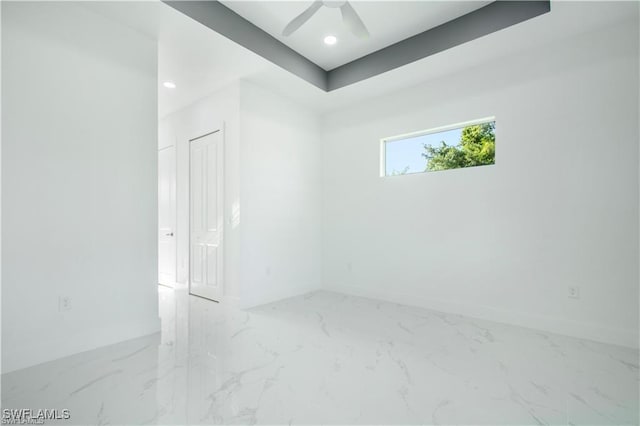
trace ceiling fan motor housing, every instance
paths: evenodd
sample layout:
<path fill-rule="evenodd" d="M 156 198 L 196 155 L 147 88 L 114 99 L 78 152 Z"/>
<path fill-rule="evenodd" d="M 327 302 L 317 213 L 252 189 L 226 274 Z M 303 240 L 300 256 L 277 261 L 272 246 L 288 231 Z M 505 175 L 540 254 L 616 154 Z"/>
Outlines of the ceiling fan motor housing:
<path fill-rule="evenodd" d="M 324 5 L 325 6 L 331 8 L 339 8 L 343 6 L 346 2 L 346 0 L 341 0 L 343 1 L 337 0 L 324 0 L 322 1 Z"/>

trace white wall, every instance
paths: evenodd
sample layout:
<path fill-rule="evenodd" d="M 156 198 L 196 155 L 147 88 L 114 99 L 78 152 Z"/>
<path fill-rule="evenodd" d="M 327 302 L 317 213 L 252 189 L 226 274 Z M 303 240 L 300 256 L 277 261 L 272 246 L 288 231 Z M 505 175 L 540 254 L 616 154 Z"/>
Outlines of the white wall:
<path fill-rule="evenodd" d="M 241 137 L 242 260 L 243 306 L 252 306 L 316 290 L 321 287 L 321 141 L 318 115 L 304 108 L 254 84 L 243 81 L 240 90 Z"/>
<path fill-rule="evenodd" d="M 188 280 L 188 175 L 189 139 L 210 132 L 223 122 L 225 131 L 225 213 L 224 287 L 225 302 L 248 307 L 321 288 L 321 159 L 320 131 L 317 115 L 251 83 L 243 81 L 206 97 L 187 107 L 160 120 L 160 148 L 177 143 L 178 281 L 186 284 Z"/>
<path fill-rule="evenodd" d="M 612 29 L 584 35 L 490 63 L 401 92 L 328 114 L 324 121 L 324 287 L 331 289 L 631 346 L 638 346 L 638 37 L 637 16 L 634 21 Z M 385 178 L 379 177 L 379 140 L 385 137 L 462 122 L 489 116 L 497 117 L 495 166 Z M 581 300 L 567 298 L 567 285 L 581 286 Z"/>
<path fill-rule="evenodd" d="M 159 148 L 177 144 L 177 227 L 176 231 L 177 245 L 177 282 L 184 284 L 188 283 L 189 261 L 189 140 L 211 132 L 223 126 L 224 130 L 225 173 L 224 202 L 225 227 L 224 232 L 224 295 L 230 301 L 238 301 L 240 296 L 239 260 L 240 252 L 240 228 L 233 218 L 238 216 L 240 203 L 239 174 L 239 148 L 240 144 L 239 121 L 239 88 L 236 84 L 204 98 L 187 107 L 167 116 L 160 120 L 159 141 Z"/>
<path fill-rule="evenodd" d="M 2 2 L 2 133 L 3 145 L 2 168 L 2 266 L 2 371 L 6 372 L 100 346 L 158 331 L 157 294 L 157 180 L 156 159 L 157 131 L 157 55 L 155 42 L 129 29 L 94 14 L 77 3 Z M 58 296 L 70 296 L 73 309 L 63 312 L 58 312 Z"/>

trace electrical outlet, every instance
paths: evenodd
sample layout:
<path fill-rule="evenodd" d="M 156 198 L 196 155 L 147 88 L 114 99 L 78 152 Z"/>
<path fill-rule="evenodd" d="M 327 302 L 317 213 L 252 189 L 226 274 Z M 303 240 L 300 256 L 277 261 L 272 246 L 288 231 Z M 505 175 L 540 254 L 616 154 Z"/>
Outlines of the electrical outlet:
<path fill-rule="evenodd" d="M 71 310 L 71 298 L 68 296 L 60 296 L 59 299 L 59 310 L 60 312 L 64 311 L 68 311 Z"/>
<path fill-rule="evenodd" d="M 578 299 L 580 298 L 580 288 L 577 286 L 569 286 L 568 289 L 568 296 L 569 298 Z"/>

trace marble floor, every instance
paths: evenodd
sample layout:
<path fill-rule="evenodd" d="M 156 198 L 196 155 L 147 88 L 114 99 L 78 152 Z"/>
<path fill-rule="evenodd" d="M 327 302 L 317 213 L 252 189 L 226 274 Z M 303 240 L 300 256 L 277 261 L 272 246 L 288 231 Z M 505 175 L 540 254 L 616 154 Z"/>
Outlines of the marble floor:
<path fill-rule="evenodd" d="M 638 351 L 411 307 L 328 292 L 317 292 L 245 311 L 236 310 L 189 295 L 184 291 L 159 287 L 162 333 L 76 355 L 2 376 L 2 408 L 68 408 L 72 419 L 57 424 L 444 424 L 533 425 L 638 424 L 639 396 Z"/>

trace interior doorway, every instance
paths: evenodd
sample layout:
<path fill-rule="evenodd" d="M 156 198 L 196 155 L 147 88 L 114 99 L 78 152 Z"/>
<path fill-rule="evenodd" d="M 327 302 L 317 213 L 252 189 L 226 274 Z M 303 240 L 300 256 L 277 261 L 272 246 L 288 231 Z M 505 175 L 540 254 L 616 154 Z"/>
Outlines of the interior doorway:
<path fill-rule="evenodd" d="M 176 281 L 177 257 L 176 230 L 176 150 L 174 145 L 160 149 L 158 152 L 158 283 L 170 287 L 175 287 Z"/>

